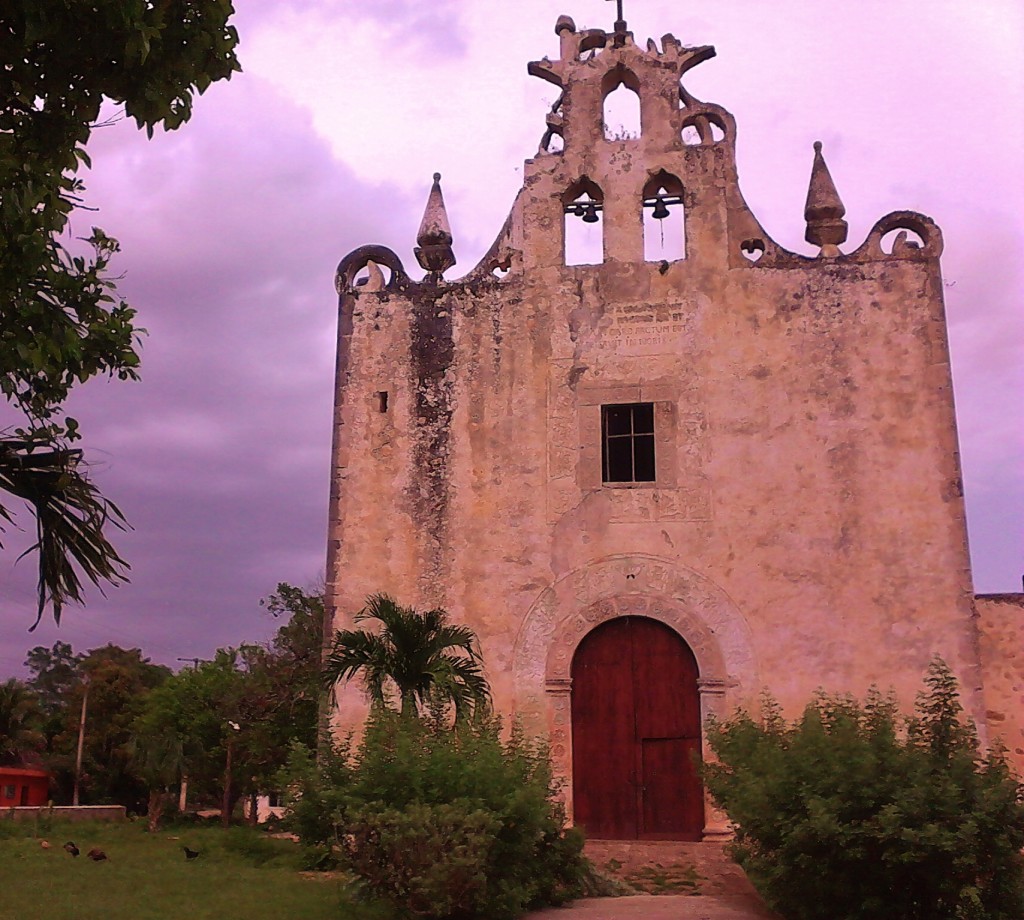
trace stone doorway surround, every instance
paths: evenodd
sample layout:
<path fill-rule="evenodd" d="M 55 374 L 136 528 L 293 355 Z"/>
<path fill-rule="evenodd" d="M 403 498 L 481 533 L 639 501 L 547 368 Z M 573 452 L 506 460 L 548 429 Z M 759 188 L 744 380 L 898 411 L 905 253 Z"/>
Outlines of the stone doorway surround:
<path fill-rule="evenodd" d="M 654 618 L 675 630 L 692 649 L 698 664 L 702 724 L 709 716 L 724 717 L 759 689 L 758 670 L 748 624 L 732 599 L 712 580 L 674 561 L 651 555 L 633 554 L 607 557 L 567 573 L 541 592 L 527 614 L 516 638 L 513 661 L 517 713 L 527 731 L 549 736 L 553 771 L 562 785 L 568 818 L 572 821 L 571 666 L 573 655 L 583 637 L 600 624 L 618 617 L 637 616 Z M 705 837 L 721 837 L 729 832 L 725 817 L 708 802 Z M 712 759 L 705 734 L 701 734 L 704 761 Z"/>

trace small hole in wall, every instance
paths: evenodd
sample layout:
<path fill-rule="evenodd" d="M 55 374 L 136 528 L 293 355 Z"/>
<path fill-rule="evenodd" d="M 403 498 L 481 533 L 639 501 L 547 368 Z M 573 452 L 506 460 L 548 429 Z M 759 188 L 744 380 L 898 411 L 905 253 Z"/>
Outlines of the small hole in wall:
<path fill-rule="evenodd" d="M 891 255 L 900 255 L 906 252 L 924 249 L 925 242 L 919 233 L 909 228 L 895 228 L 882 236 L 880 243 L 883 253 Z"/>
<path fill-rule="evenodd" d="M 684 144 L 690 146 L 699 146 L 701 142 L 700 134 L 695 124 L 689 124 L 683 128 L 681 135 Z"/>
<path fill-rule="evenodd" d="M 511 260 L 505 260 L 494 265 L 491 274 L 499 280 L 503 280 L 508 276 L 511 269 Z"/>
<path fill-rule="evenodd" d="M 387 413 L 389 405 L 389 395 L 388 391 L 380 391 L 377 393 L 378 405 L 378 411 L 381 413 Z"/>
<path fill-rule="evenodd" d="M 764 255 L 765 247 L 763 240 L 759 239 L 749 239 L 742 242 L 740 245 L 741 252 L 746 259 L 752 263 L 756 262 Z"/>
<path fill-rule="evenodd" d="M 547 152 L 552 153 L 562 153 L 564 150 L 564 139 L 560 134 L 553 132 L 552 133 L 546 147 Z"/>

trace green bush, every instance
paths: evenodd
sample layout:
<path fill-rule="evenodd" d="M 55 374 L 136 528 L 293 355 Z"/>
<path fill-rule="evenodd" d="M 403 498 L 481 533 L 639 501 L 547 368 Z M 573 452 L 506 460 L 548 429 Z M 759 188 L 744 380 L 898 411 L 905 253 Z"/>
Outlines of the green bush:
<path fill-rule="evenodd" d="M 974 727 L 963 722 L 955 679 L 943 661 L 934 661 L 913 717 L 903 721 L 893 700 L 872 692 L 863 704 L 846 697 L 818 695 L 794 724 L 785 723 L 775 703 L 768 699 L 760 721 L 742 713 L 728 722 L 711 725 L 708 738 L 719 762 L 706 768 L 707 787 L 737 827 L 733 853 L 772 907 L 791 920 L 1019 920 L 1024 916 L 1024 803 L 1022 788 L 1010 773 L 1001 749 L 979 757 Z"/>
<path fill-rule="evenodd" d="M 368 894 L 390 904 L 400 915 L 436 918 L 513 918 L 534 907 L 561 903 L 579 893 L 589 870 L 582 856 L 582 836 L 564 829 L 564 812 L 556 798 L 546 750 L 515 732 L 503 743 L 499 722 L 486 720 L 452 727 L 440 719 L 419 720 L 383 711 L 373 715 L 359 748 L 324 753 L 319 770 L 298 751 L 293 757 L 288 787 L 296 791 L 291 826 L 312 853 L 309 863 L 322 862 L 328 851 L 359 878 Z"/>
<path fill-rule="evenodd" d="M 222 844 L 225 851 L 243 858 L 256 867 L 260 867 L 271 864 L 278 866 L 293 866 L 299 863 L 294 843 L 286 840 L 272 838 L 263 830 L 246 826 L 234 826 L 223 832 Z"/>

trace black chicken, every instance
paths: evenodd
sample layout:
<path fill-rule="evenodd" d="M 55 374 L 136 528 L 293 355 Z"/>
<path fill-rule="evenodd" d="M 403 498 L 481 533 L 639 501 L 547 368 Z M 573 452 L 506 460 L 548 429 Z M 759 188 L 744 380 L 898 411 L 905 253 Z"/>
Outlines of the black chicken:
<path fill-rule="evenodd" d="M 186 846 L 182 847 L 187 861 L 188 860 L 194 860 L 200 856 L 200 851 L 193 850 Z"/>
<path fill-rule="evenodd" d="M 80 854 L 80 850 L 74 842 L 69 841 L 63 845 L 63 849 L 73 857 L 78 857 Z"/>
<path fill-rule="evenodd" d="M 108 858 L 104 851 L 98 848 L 92 848 L 87 854 L 88 858 L 96 862 L 107 860 Z"/>

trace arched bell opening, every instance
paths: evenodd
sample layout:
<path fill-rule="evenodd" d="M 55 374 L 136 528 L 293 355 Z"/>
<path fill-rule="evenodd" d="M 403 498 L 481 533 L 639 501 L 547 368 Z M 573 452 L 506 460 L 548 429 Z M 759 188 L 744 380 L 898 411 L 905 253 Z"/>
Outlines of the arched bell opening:
<path fill-rule="evenodd" d="M 685 211 L 683 199 L 684 190 L 681 180 L 662 169 L 646 183 L 643 190 L 642 197 L 644 243 L 644 257 L 646 261 L 671 262 L 686 258 L 686 240 Z"/>
<path fill-rule="evenodd" d="M 600 264 L 604 261 L 604 223 L 603 219 L 604 197 L 601 188 L 584 176 L 571 186 L 562 196 L 563 216 L 563 250 L 564 264 L 568 266 Z"/>
<path fill-rule="evenodd" d="M 604 136 L 606 140 L 613 141 L 631 140 L 640 138 L 642 134 L 640 87 L 639 80 L 633 72 L 621 65 L 617 65 L 606 73 L 602 81 L 602 115 Z"/>
<path fill-rule="evenodd" d="M 701 840 L 704 827 L 704 793 L 700 775 L 702 741 L 699 672 L 695 653 L 677 632 L 663 622 L 643 616 L 625 616 L 606 621 L 587 634 L 576 649 L 571 665 L 571 702 L 574 822 L 592 839 L 656 839 Z"/>

